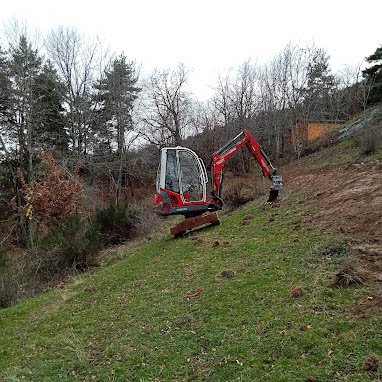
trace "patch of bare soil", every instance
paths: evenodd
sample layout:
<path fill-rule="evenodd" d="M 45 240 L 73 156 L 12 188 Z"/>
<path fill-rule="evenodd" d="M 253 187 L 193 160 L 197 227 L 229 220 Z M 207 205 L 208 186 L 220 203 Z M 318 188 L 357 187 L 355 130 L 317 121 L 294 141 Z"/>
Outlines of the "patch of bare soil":
<path fill-rule="evenodd" d="M 319 169 L 301 168 L 288 168 L 283 171 L 286 188 L 293 192 L 301 191 L 305 192 L 307 202 L 314 201 L 318 207 L 318 213 L 314 216 L 309 217 L 307 221 L 321 223 L 328 232 L 345 234 L 354 238 L 357 243 L 352 246 L 357 254 L 354 265 L 365 276 L 368 281 L 382 282 L 382 161 L 377 161 L 372 163 L 357 163 Z M 374 304 L 378 299 L 369 301 L 366 306 Z"/>
<path fill-rule="evenodd" d="M 353 245 L 352 248 L 355 249 L 358 254 L 357 258 L 358 262 L 358 267 L 366 276 L 369 281 L 382 282 L 382 246 L 379 244 L 373 244 L 363 243 L 361 244 Z"/>
<path fill-rule="evenodd" d="M 312 218 L 324 223 L 332 230 L 354 235 L 368 242 L 382 245 L 382 163 L 378 161 L 373 163 L 363 163 L 317 169 L 299 169 L 299 173 L 293 170 L 287 170 L 285 175 L 286 187 L 293 191 L 308 191 L 306 199 L 318 201 L 319 213 Z"/>
<path fill-rule="evenodd" d="M 375 315 L 380 315 L 382 312 L 382 295 L 375 295 L 373 296 L 363 296 L 357 299 L 355 303 L 351 307 L 351 312 L 356 316 L 360 318 L 368 318 Z"/>

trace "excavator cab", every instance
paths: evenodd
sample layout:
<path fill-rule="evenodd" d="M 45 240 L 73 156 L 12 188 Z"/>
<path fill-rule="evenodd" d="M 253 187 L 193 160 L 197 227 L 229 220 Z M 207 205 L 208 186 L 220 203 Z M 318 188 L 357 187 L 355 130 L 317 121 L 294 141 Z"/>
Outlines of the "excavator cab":
<path fill-rule="evenodd" d="M 161 159 L 158 169 L 156 185 L 156 193 L 154 202 L 155 212 L 161 215 L 183 214 L 187 217 L 200 215 L 207 210 L 208 199 L 207 196 L 207 187 L 208 179 L 204 163 L 192 150 L 180 146 L 173 148 L 162 148 L 161 153 Z"/>

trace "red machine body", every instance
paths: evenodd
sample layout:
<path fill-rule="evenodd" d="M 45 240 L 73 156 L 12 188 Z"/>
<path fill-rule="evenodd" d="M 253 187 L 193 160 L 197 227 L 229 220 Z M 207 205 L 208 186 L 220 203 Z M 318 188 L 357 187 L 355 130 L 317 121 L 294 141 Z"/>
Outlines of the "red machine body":
<path fill-rule="evenodd" d="M 244 130 L 212 155 L 212 184 L 211 199 L 209 200 L 207 194 L 207 187 L 208 179 L 204 163 L 192 150 L 183 147 L 165 148 L 161 149 L 161 162 L 158 169 L 157 186 L 154 203 L 156 213 L 163 215 L 170 215 L 181 214 L 188 218 L 200 215 L 208 211 L 212 212 L 221 209 L 223 205 L 223 201 L 221 197 L 225 161 L 244 146 L 246 146 L 261 168 L 264 176 L 269 178 L 271 182 L 271 188 L 268 202 L 272 203 L 276 201 L 279 191 L 282 187 L 282 178 L 273 166 L 259 144 L 248 131 Z"/>

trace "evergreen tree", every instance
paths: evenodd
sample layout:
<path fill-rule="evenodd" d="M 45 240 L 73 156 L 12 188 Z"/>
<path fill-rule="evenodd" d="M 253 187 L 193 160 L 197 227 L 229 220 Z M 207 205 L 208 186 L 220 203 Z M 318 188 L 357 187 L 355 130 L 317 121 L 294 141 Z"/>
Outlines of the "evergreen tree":
<path fill-rule="evenodd" d="M 124 150 L 125 138 L 125 133 L 132 128 L 132 113 L 134 102 L 140 89 L 136 87 L 137 79 L 134 64 L 128 61 L 123 54 L 113 61 L 110 70 L 105 71 L 105 75 L 96 86 L 97 91 L 98 89 L 97 98 L 99 103 L 98 114 L 102 127 L 99 132 L 100 136 L 109 141 L 113 135 L 117 144 L 117 150 L 120 154 Z"/>
<path fill-rule="evenodd" d="M 40 147 L 40 146 L 50 148 L 57 152 L 58 151 L 62 152 L 68 149 L 68 142 L 69 138 L 65 128 L 65 119 L 63 115 L 64 110 L 62 105 L 63 103 L 63 97 L 65 90 L 64 85 L 60 83 L 56 72 L 51 62 L 47 61 L 42 70 L 36 77 L 33 82 L 32 91 L 33 100 L 34 104 L 32 117 L 33 121 L 33 139 L 34 146 Z"/>
<path fill-rule="evenodd" d="M 13 141 L 13 147 L 15 151 L 15 163 L 22 177 L 18 176 L 15 180 L 14 188 L 15 200 L 18 207 L 25 206 L 26 201 L 23 192 L 23 182 L 21 178 L 25 179 L 31 186 L 34 174 L 33 167 L 34 148 L 33 147 L 33 112 L 34 102 L 32 93 L 32 89 L 36 76 L 40 73 L 42 61 L 37 52 L 32 46 L 25 36 L 21 36 L 16 46 L 11 46 L 8 53 L 9 57 L 8 64 L 11 83 L 11 96 L 12 108 L 10 118 L 11 122 L 7 126 L 7 137 Z M 25 219 L 25 215 L 20 215 L 18 223 L 25 239 L 28 244 L 32 246 L 32 227 L 29 219 Z"/>
<path fill-rule="evenodd" d="M 4 52 L 0 49 L 0 135 L 4 130 L 5 125 L 11 116 L 11 82 L 9 78 L 8 63 Z"/>
<path fill-rule="evenodd" d="M 8 63 L 4 52 L 0 48 L 0 211 L 7 211 L 12 214 L 9 201 L 13 196 L 10 191 L 15 186 L 16 180 L 16 174 L 13 165 L 11 148 L 7 146 L 8 131 L 8 127 L 11 121 L 11 111 L 12 107 L 11 96 L 11 82 L 9 78 L 8 67 Z"/>
<path fill-rule="evenodd" d="M 366 61 L 370 64 L 375 64 L 370 67 L 364 70 L 363 74 L 367 82 L 372 85 L 369 97 L 369 103 L 372 104 L 382 101 L 382 45 L 376 49 L 375 53 L 366 58 Z"/>
<path fill-rule="evenodd" d="M 32 88 L 35 80 L 41 69 L 42 61 L 37 52 L 27 40 L 26 36 L 22 36 L 17 46 L 10 48 L 10 58 L 9 65 L 12 84 L 13 112 L 13 132 L 15 135 L 19 157 L 19 166 L 28 181 L 31 182 L 33 175 L 33 112 L 34 102 L 32 92 Z M 24 165 L 27 161 L 27 166 Z"/>
<path fill-rule="evenodd" d="M 335 81 L 334 77 L 331 73 L 329 65 L 329 58 L 324 49 L 316 49 L 308 68 L 308 78 L 307 85 L 303 92 L 304 96 L 304 109 L 305 119 L 327 119 L 331 117 L 329 100 L 335 87 Z"/>
<path fill-rule="evenodd" d="M 113 61 L 110 70 L 106 70 L 104 78 L 101 79 L 96 86 L 97 91 L 97 110 L 99 123 L 97 127 L 97 133 L 102 143 L 107 146 L 109 151 L 113 152 L 113 147 L 116 143 L 116 155 L 112 168 L 109 172 L 113 179 L 115 198 L 115 203 L 120 203 L 122 183 L 127 187 L 127 160 L 126 135 L 127 131 L 132 129 L 132 113 L 135 100 L 140 89 L 136 87 L 137 79 L 134 64 L 128 61 L 123 54 Z"/>

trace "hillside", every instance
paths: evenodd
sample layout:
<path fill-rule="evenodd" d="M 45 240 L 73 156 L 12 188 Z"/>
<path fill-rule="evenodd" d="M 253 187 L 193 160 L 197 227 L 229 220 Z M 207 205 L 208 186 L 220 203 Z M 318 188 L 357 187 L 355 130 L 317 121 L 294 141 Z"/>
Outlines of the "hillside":
<path fill-rule="evenodd" d="M 291 194 L 276 207 L 264 205 L 263 200 L 254 201 L 233 212 L 221 213 L 221 226 L 202 229 L 176 241 L 168 235 L 125 247 L 120 256 L 94 272 L 78 276 L 56 289 L 0 311 L 0 381 L 345 381 L 382 381 L 382 366 L 376 371 L 382 356 L 382 333 L 380 325 L 382 298 L 380 287 L 382 264 L 382 161 L 381 149 L 368 156 L 362 154 L 352 134 L 331 146 L 283 168 L 286 187 Z"/>

